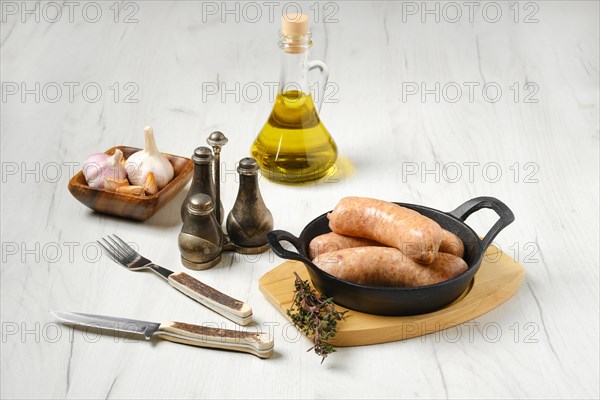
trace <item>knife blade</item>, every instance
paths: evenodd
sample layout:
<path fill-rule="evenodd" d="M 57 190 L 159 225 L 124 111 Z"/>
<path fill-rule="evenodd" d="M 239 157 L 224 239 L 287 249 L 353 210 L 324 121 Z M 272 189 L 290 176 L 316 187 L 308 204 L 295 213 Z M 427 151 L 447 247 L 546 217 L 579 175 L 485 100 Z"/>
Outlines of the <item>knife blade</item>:
<path fill-rule="evenodd" d="M 145 340 L 149 340 L 155 335 L 162 339 L 178 343 L 202 347 L 223 349 L 249 353 L 262 358 L 269 358 L 273 353 L 274 343 L 267 333 L 223 329 L 177 322 L 171 322 L 159 323 L 125 318 L 61 311 L 50 311 L 50 314 L 60 322 L 65 324 L 98 328 L 120 332 L 126 332 L 145 336 Z"/>
<path fill-rule="evenodd" d="M 150 340 L 153 334 L 159 330 L 160 323 L 130 319 L 97 315 L 72 312 L 54 311 L 50 311 L 51 315 L 61 322 L 74 325 L 99 328 L 119 332 L 125 332 L 142 335 L 144 336 L 146 340 Z"/>

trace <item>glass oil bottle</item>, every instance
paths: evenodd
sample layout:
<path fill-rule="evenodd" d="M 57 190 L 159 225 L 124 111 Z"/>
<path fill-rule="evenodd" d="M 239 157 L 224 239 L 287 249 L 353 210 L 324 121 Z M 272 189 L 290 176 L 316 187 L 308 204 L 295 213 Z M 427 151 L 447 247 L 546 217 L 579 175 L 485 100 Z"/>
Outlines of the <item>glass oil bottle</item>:
<path fill-rule="evenodd" d="M 333 166 L 337 158 L 337 147 L 333 139 L 321 121 L 318 114 L 323 98 L 328 76 L 328 69 L 324 62 L 318 60 L 308 61 L 308 55 L 312 42 L 307 15 L 301 14 L 287 14 L 282 17 L 282 29 L 279 40 L 279 46 L 282 50 L 282 66 L 277 96 L 271 114 L 251 147 L 251 155 L 258 163 L 264 176 L 273 181 L 293 184 L 316 180 L 326 175 Z M 322 84 L 318 92 L 318 101 L 316 106 L 308 86 L 308 71 L 319 68 L 322 76 Z"/>

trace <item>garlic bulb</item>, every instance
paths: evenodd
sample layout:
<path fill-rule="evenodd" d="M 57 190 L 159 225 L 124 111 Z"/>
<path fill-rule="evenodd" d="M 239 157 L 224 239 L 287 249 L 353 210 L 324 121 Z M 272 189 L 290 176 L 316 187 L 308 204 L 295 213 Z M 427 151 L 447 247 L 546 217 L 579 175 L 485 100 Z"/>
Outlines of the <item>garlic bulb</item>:
<path fill-rule="evenodd" d="M 122 150 L 116 148 L 114 155 L 111 156 L 104 153 L 93 154 L 87 158 L 83 165 L 82 171 L 88 185 L 93 188 L 99 189 L 103 189 L 107 186 L 106 179 L 110 179 L 114 181 L 121 181 L 127 179 L 127 173 L 125 167 Z"/>
<path fill-rule="evenodd" d="M 129 180 L 132 185 L 144 185 L 148 174 L 152 173 L 157 186 L 159 190 L 165 186 L 173 179 L 174 175 L 173 167 L 166 156 L 159 152 L 156 146 L 153 131 L 151 127 L 144 128 L 145 140 L 145 148 L 131 155 L 127 160 L 125 166 Z"/>

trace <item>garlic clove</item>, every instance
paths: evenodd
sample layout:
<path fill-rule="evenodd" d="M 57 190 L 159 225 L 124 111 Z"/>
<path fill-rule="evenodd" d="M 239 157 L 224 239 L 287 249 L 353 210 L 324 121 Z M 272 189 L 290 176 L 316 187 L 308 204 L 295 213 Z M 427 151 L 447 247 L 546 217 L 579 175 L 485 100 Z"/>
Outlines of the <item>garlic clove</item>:
<path fill-rule="evenodd" d="M 118 187 L 127 186 L 129 185 L 129 181 L 125 178 L 126 179 L 114 179 L 107 177 L 105 180 L 104 185 L 104 189 L 109 190 L 115 191 Z"/>
<path fill-rule="evenodd" d="M 151 172 L 149 172 L 143 185 L 145 190 L 146 194 L 152 195 L 157 193 L 158 192 L 158 188 L 156 182 L 154 178 L 154 174 Z"/>
<path fill-rule="evenodd" d="M 119 163 L 124 160 L 124 156 L 122 150 L 121 150 L 118 148 L 117 148 L 112 156 L 110 156 L 113 161 L 113 164 L 115 164 Z"/>
<path fill-rule="evenodd" d="M 174 169 L 167 157 L 163 154 L 159 152 L 156 146 L 153 129 L 149 126 L 144 128 L 145 142 L 145 148 L 133 154 L 128 158 L 125 166 L 129 180 L 134 185 L 144 185 L 148 173 L 152 172 L 159 190 L 168 184 L 174 177 Z"/>
<path fill-rule="evenodd" d="M 144 186 L 138 185 L 129 185 L 125 186 L 121 186 L 116 188 L 116 192 L 121 193 L 134 195 L 143 196 L 144 194 Z"/>

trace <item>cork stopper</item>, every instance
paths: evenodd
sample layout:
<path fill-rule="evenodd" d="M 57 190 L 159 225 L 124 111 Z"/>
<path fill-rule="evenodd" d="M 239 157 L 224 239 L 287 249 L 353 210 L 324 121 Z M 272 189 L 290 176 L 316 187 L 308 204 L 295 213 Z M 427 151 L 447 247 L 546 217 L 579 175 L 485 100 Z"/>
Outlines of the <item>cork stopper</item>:
<path fill-rule="evenodd" d="M 308 34 L 309 28 L 309 20 L 307 15 L 301 14 L 286 14 L 282 16 L 282 33 L 287 36 L 303 36 Z"/>
<path fill-rule="evenodd" d="M 282 27 L 280 36 L 279 45 L 285 52 L 293 54 L 300 54 L 305 53 L 312 44 L 311 35 L 309 31 L 309 19 L 307 15 L 301 14 L 286 14 L 282 16 Z"/>

